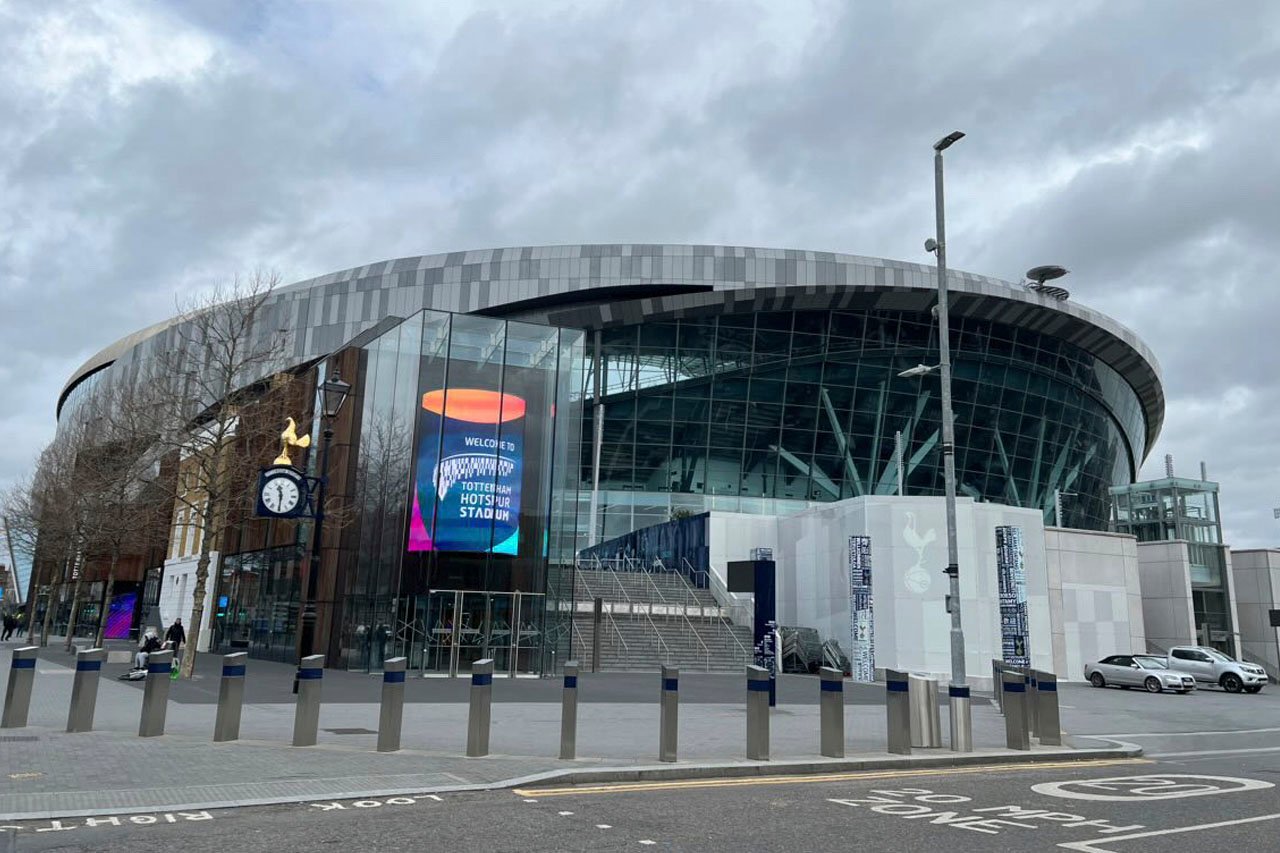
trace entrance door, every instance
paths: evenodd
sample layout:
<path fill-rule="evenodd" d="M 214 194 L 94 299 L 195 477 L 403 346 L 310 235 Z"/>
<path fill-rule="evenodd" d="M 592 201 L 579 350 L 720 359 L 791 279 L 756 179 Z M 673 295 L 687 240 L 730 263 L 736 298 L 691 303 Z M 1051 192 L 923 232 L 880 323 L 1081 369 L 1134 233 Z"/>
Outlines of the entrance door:
<path fill-rule="evenodd" d="M 424 641 L 418 665 L 421 671 L 444 673 L 454 676 L 468 672 L 475 661 L 488 658 L 494 659 L 494 673 L 536 672 L 541 638 L 541 613 L 544 596 L 539 594 L 486 591 L 434 590 L 419 598 L 417 609 L 424 614 Z"/>

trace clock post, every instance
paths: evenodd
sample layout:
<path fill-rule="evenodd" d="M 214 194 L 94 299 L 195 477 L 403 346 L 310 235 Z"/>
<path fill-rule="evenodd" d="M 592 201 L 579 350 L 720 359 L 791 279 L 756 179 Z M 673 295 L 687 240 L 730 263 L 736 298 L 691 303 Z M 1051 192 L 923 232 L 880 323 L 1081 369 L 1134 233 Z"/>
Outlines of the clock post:
<path fill-rule="evenodd" d="M 333 376 L 321 385 L 323 412 L 322 442 L 317 477 L 318 482 L 317 497 L 314 508 L 314 521 L 300 628 L 300 660 L 315 654 L 315 644 L 317 579 L 320 569 L 320 551 L 322 544 L 329 452 L 334 432 L 333 423 L 351 389 L 350 384 L 343 381 L 335 368 Z M 292 692 L 298 693 L 298 676 L 296 672 Z"/>
<path fill-rule="evenodd" d="M 314 512 L 314 520 L 300 627 L 300 660 L 313 654 L 316 617 L 315 605 L 317 578 L 320 568 L 320 550 L 322 542 L 329 450 L 333 434 L 331 419 L 326 417 L 321 441 L 317 497 Z M 298 693 L 298 673 L 294 672 L 293 693 Z"/>
<path fill-rule="evenodd" d="M 314 518 L 303 593 L 299 637 L 299 661 L 314 654 L 316 619 L 316 597 L 324 523 L 329 450 L 334 433 L 332 424 L 351 389 L 335 369 L 332 377 L 321 384 L 323 425 L 319 464 L 314 477 L 308 477 L 291 463 L 289 447 L 307 448 L 311 444 L 309 435 L 297 436 L 295 420 L 288 418 L 286 428 L 281 434 L 281 451 L 271 466 L 260 473 L 257 503 L 257 516 L 269 518 Z M 298 693 L 298 676 L 296 672 L 292 692 Z M 310 500 L 314 489 L 315 501 Z"/>

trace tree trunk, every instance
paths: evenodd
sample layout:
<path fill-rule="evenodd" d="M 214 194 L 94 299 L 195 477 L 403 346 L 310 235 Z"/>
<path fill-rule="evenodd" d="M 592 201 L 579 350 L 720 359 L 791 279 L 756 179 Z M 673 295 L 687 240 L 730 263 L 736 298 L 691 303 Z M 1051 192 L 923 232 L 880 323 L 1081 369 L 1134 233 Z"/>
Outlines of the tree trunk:
<path fill-rule="evenodd" d="M 27 642 L 29 646 L 35 638 L 36 604 L 39 596 L 40 580 L 41 573 L 37 568 L 33 559 L 32 573 L 28 589 L 28 600 L 26 604 L 26 616 Z"/>
<path fill-rule="evenodd" d="M 113 550 L 105 592 L 103 605 L 100 609 L 94 648 L 103 648 L 105 629 L 105 623 L 108 617 L 113 593 L 116 572 L 120 550 L 117 546 Z"/>
<path fill-rule="evenodd" d="M 51 626 L 53 606 L 53 601 L 52 588 L 46 596 L 46 601 L 45 614 L 42 623 L 40 641 L 39 645 L 44 648 L 48 643 L 48 638 Z"/>
<path fill-rule="evenodd" d="M 197 564 L 195 585 L 193 595 L 193 607 L 187 632 L 188 653 L 182 656 L 180 678 L 190 678 L 193 673 L 202 624 L 208 574 L 210 561 L 210 552 L 213 541 L 213 532 L 212 513 L 207 510 L 212 509 L 211 504 L 207 509 L 202 535 L 201 549 Z"/>
<path fill-rule="evenodd" d="M 73 649 L 74 631 L 78 616 L 81 599 L 81 595 L 83 582 L 83 578 L 78 578 L 75 584 L 66 634 L 65 643 L 65 650 L 69 652 Z"/>

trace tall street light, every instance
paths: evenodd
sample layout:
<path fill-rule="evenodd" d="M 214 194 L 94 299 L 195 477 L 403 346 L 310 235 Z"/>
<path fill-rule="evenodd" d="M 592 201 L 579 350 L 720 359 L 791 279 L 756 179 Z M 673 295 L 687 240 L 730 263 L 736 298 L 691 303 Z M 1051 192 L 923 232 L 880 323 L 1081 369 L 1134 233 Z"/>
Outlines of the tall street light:
<path fill-rule="evenodd" d="M 942 421 L 942 450 L 944 466 L 947 549 L 949 588 L 948 602 L 951 621 L 950 636 L 952 675 L 949 687 L 950 737 L 952 751 L 972 752 L 972 729 L 970 709 L 970 692 L 966 682 L 965 643 L 962 625 L 957 543 L 954 421 L 951 398 L 951 367 L 949 337 L 949 304 L 947 284 L 943 170 L 943 152 L 965 135 L 959 131 L 954 131 L 934 144 L 936 231 L 934 249 L 937 269 L 939 342 Z"/>
<path fill-rule="evenodd" d="M 315 639 L 317 580 L 320 569 L 320 553 L 324 524 L 329 452 L 334 432 L 333 421 L 341 409 L 351 389 L 351 385 L 341 379 L 339 372 L 335 369 L 332 377 L 321 384 L 322 417 L 323 425 L 320 460 L 317 472 L 318 487 L 311 547 L 301 623 L 300 660 L 315 653 L 314 643 Z M 295 673 L 293 692 L 298 692 L 298 677 Z"/>

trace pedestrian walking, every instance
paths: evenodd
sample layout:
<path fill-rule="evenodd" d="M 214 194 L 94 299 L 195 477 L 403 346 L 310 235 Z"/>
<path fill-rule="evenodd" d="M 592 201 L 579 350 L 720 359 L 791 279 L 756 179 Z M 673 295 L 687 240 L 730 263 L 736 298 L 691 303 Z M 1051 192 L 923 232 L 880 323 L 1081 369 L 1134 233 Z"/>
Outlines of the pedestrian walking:
<path fill-rule="evenodd" d="M 165 641 L 169 644 L 174 656 L 173 659 L 174 663 L 180 665 L 181 661 L 181 648 L 185 643 L 186 640 L 185 631 L 180 618 L 176 618 L 174 622 L 168 629 L 165 636 Z"/>
<path fill-rule="evenodd" d="M 3 616 L 3 630 L 0 634 L 0 641 L 6 641 L 10 639 L 14 632 L 17 626 L 17 621 L 12 613 L 6 612 Z"/>

